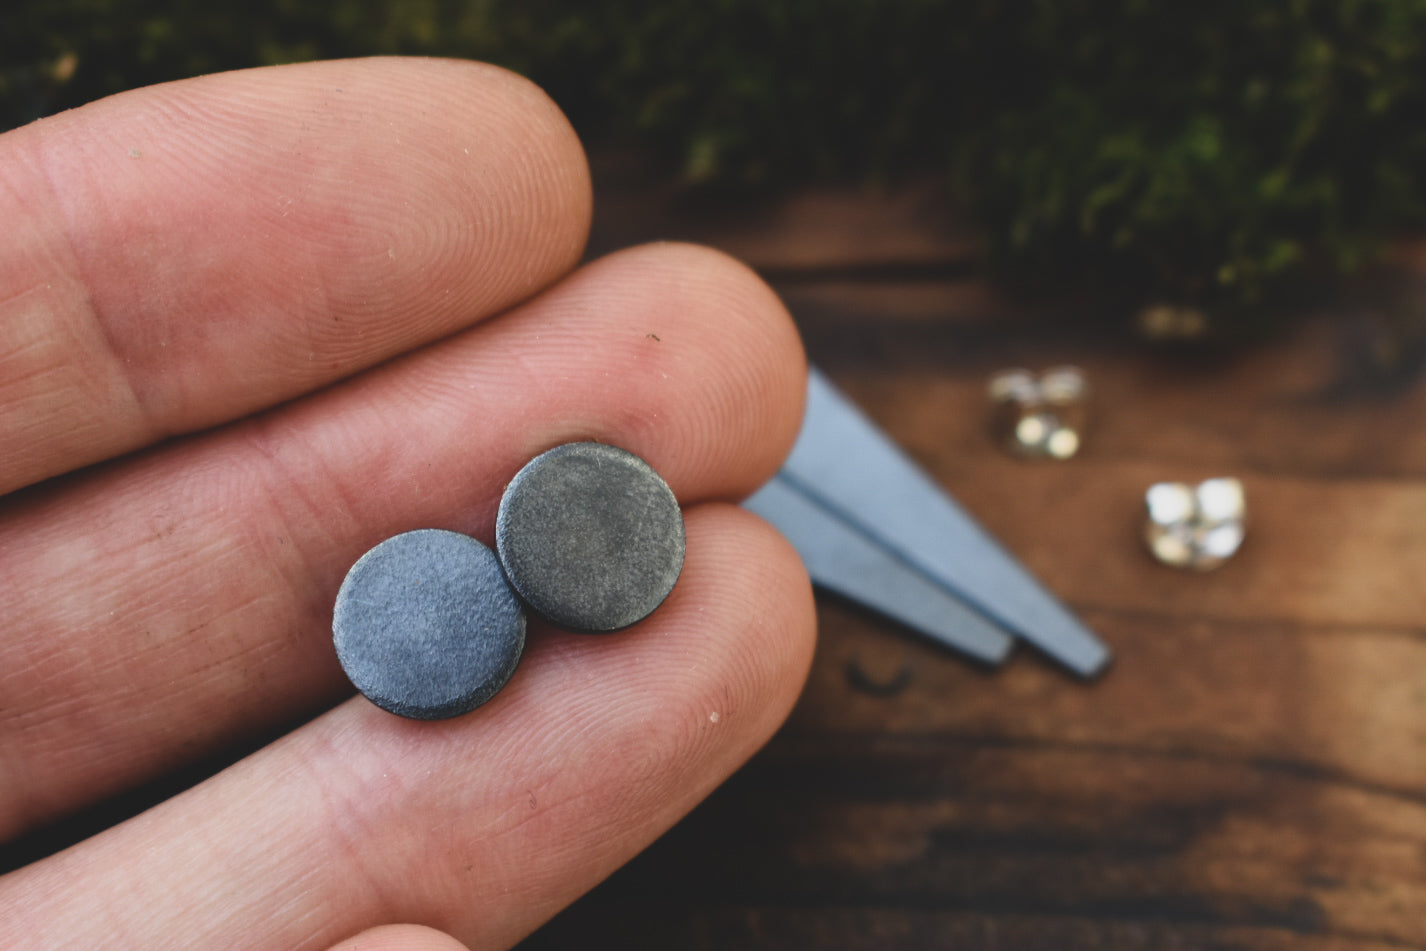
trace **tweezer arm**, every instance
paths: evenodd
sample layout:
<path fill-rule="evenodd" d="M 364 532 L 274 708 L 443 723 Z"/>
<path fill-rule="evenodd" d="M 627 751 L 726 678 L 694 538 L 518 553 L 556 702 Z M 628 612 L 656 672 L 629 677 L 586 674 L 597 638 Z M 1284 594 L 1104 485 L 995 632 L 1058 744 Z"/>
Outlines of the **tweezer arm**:
<path fill-rule="evenodd" d="M 781 486 L 758 503 L 773 522 L 786 518 L 807 547 L 792 538 L 818 581 L 847 594 L 863 585 L 846 577 L 842 570 L 854 558 L 828 554 L 826 548 L 847 548 L 852 535 L 859 535 L 994 627 L 1010 630 L 1082 676 L 1094 676 L 1110 661 L 1109 649 L 939 487 L 815 367 L 809 374 L 807 414 L 798 441 L 776 480 Z M 812 522 L 823 517 L 839 522 L 842 528 L 814 529 Z M 973 635 L 984 648 L 991 644 L 982 630 Z M 929 601 L 913 610 L 918 615 L 934 610 Z M 779 514 L 796 507 L 796 514 Z"/>

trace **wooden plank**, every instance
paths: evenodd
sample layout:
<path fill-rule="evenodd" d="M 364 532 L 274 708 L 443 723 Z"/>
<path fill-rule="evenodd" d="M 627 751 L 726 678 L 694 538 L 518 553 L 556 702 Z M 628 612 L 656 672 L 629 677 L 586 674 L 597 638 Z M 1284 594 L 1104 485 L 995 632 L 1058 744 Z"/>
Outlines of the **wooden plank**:
<path fill-rule="evenodd" d="M 1093 463 L 1087 460 L 1056 473 L 1018 479 L 990 460 L 943 480 L 955 495 L 1056 591 L 1079 605 L 1207 619 L 1379 627 L 1419 632 L 1426 614 L 1426 534 L 1417 529 L 1426 522 L 1426 484 L 1370 480 L 1326 481 L 1254 475 L 1231 469 L 1152 463 Z M 1182 573 L 1153 562 L 1140 539 L 1144 490 L 1157 480 L 1197 480 L 1230 473 L 1242 475 L 1249 507 L 1248 539 L 1233 560 L 1213 573 Z"/>
<path fill-rule="evenodd" d="M 905 928 L 933 909 L 950 925 L 995 918 L 1056 922 L 1041 935 L 1092 935 L 1084 947 L 1125 947 L 1113 936 L 1127 924 L 1220 942 L 1251 934 L 1244 947 L 1275 947 L 1265 936 L 1338 936 L 1348 946 L 1418 947 L 1426 928 L 1426 870 L 1421 862 L 1426 804 L 1259 765 L 1190 757 L 1144 757 L 1132 752 L 928 737 L 892 742 L 830 736 L 785 738 L 599 895 L 602 903 L 638 902 L 643 910 L 681 902 L 703 909 L 755 905 L 763 908 L 877 911 Z M 856 947 L 831 934 L 814 947 Z"/>
<path fill-rule="evenodd" d="M 1117 615 L 1095 611 L 1085 615 L 1119 651 L 1116 666 L 1094 684 L 1081 685 L 1038 657 L 1021 657 L 1001 671 L 988 671 L 888 629 L 883 622 L 849 606 L 826 602 L 821 609 L 822 639 L 807 689 L 787 728 L 792 735 L 871 737 L 902 740 L 929 737 L 975 738 L 990 744 L 1076 746 L 1141 755 L 1147 759 L 1186 757 L 1245 763 L 1318 777 L 1321 781 L 1411 800 L 1426 800 L 1426 646 L 1426 638 L 1387 632 L 1305 628 L 1291 624 L 1198 622 L 1165 615 Z"/>
<path fill-rule="evenodd" d="M 1007 913 L 967 913 L 955 910 L 856 908 L 788 908 L 758 905 L 704 907 L 666 906 L 650 907 L 632 900 L 608 907 L 581 924 L 560 920 L 522 947 L 530 949 L 564 949 L 588 940 L 590 934 L 621 934 L 620 946 L 632 949 L 679 949 L 695 951 L 735 948 L 745 951 L 782 951 L 812 948 L 846 951 L 884 951 L 891 948 L 940 949 L 993 948 L 1008 951 L 1206 951 L 1393 951 L 1420 946 L 1388 941 L 1304 934 L 1288 930 L 1265 928 L 1214 928 L 1193 924 L 1146 921 L 1086 922 L 1077 918 Z"/>
<path fill-rule="evenodd" d="M 1419 375 L 1396 379 L 1386 389 L 1344 342 L 1355 317 L 1307 319 L 1258 349 L 1216 354 L 1156 350 L 1119 331 L 1076 324 L 1073 318 L 1025 314 L 980 281 L 881 285 L 799 285 L 783 292 L 804 333 L 809 355 L 911 451 L 939 470 L 953 471 L 988 459 L 986 385 L 995 370 L 1019 365 L 1039 370 L 1067 362 L 1083 367 L 1091 384 L 1093 417 L 1082 458 L 1109 461 L 1152 460 L 1166 467 L 1187 466 L 1338 479 L 1356 475 L 1404 478 L 1426 475 L 1426 386 Z"/>

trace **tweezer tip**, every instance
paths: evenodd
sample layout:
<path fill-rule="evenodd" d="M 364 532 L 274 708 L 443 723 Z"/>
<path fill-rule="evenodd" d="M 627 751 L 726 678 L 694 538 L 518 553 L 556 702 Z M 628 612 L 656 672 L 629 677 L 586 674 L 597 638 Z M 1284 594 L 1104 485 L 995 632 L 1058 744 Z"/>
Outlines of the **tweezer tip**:
<path fill-rule="evenodd" d="M 1072 662 L 1067 661 L 1063 656 L 1046 655 L 1060 664 L 1067 666 L 1083 679 L 1087 681 L 1093 681 L 1098 679 L 1113 665 L 1114 657 L 1112 652 L 1101 644 L 1095 644 L 1099 649 L 1086 658 Z"/>

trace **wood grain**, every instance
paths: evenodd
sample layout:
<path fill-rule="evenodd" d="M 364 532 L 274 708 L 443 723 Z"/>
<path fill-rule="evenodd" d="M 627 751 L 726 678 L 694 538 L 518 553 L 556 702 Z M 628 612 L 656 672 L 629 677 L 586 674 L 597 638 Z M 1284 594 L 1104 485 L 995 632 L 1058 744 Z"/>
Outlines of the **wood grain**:
<path fill-rule="evenodd" d="M 1387 330 L 1426 298 L 1412 277 L 1398 279 L 1393 295 L 1347 289 L 1270 339 L 1238 349 L 1166 353 L 1137 340 L 1114 322 L 1012 301 L 975 275 L 974 243 L 922 186 L 901 192 L 813 191 L 763 204 L 701 208 L 614 174 L 604 182 L 595 249 L 659 236 L 707 241 L 747 256 L 781 290 L 803 331 L 810 355 L 955 496 L 1114 647 L 1117 662 L 1100 681 L 1084 685 L 1024 649 L 1003 670 L 983 670 L 835 597 L 820 601 L 821 641 L 808 688 L 787 726 L 756 759 L 670 835 L 524 944 L 527 951 L 579 943 L 630 948 L 751 949 L 1237 949 L 1331 951 L 1426 948 L 1426 388 L 1419 360 Z M 1078 363 L 1094 385 L 1094 421 L 1081 456 L 1063 464 L 1029 464 L 1003 455 L 986 433 L 986 380 L 1000 367 Z M 1239 555 L 1213 574 L 1181 573 L 1154 563 L 1139 540 L 1144 490 L 1154 481 L 1240 476 L 1251 506 L 1248 540 Z"/>

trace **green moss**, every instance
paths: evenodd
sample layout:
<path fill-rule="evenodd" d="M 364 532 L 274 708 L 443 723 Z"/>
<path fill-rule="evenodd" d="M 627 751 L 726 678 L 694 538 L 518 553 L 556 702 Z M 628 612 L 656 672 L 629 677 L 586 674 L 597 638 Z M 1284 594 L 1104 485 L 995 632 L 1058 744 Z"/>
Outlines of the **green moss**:
<path fill-rule="evenodd" d="M 0 122 L 10 125 L 123 88 L 219 69 L 374 51 L 488 58 L 529 74 L 552 92 L 588 138 L 619 138 L 655 151 L 688 181 L 765 184 L 832 176 L 893 178 L 929 168 L 946 170 L 983 224 L 996 264 L 1020 286 L 1104 285 L 1139 299 L 1164 298 L 1214 306 L 1255 304 L 1303 277 L 1358 266 L 1391 230 L 1421 225 L 1426 204 L 1426 47 L 1426 0 L 1199 0 L 1193 4 L 1129 0 L 613 0 L 594 5 L 554 0 L 339 0 L 319 7 L 296 0 L 12 0 L 0 38 Z"/>

